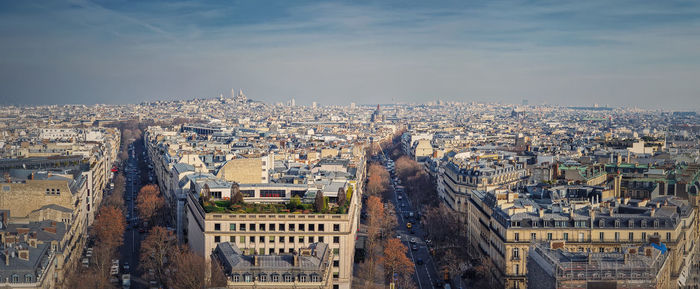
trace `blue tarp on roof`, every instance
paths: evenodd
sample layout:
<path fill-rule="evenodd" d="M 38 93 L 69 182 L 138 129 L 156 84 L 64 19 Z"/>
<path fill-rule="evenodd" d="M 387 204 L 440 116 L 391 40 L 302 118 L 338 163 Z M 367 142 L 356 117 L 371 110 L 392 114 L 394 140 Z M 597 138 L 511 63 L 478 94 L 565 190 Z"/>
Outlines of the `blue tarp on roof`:
<path fill-rule="evenodd" d="M 667 252 L 667 248 L 665 244 L 661 243 L 658 245 L 654 243 L 651 243 L 652 246 L 657 249 L 661 251 L 662 254 L 665 254 Z"/>

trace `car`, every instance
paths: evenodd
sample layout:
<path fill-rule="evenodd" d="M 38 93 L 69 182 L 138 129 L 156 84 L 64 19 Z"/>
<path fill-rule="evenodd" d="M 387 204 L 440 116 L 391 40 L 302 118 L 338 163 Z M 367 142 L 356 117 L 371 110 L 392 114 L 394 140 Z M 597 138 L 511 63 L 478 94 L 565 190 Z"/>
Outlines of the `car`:
<path fill-rule="evenodd" d="M 415 244 L 416 242 L 416 238 L 411 238 L 410 241 L 411 244 Z"/>
<path fill-rule="evenodd" d="M 411 251 L 417 251 L 418 249 L 417 245 L 413 244 L 415 245 L 412 245 L 411 249 L 413 250 Z"/>
<path fill-rule="evenodd" d="M 399 195 L 398 198 L 398 200 L 402 200 L 403 199 L 401 195 Z"/>
<path fill-rule="evenodd" d="M 395 237 L 400 240 L 401 240 L 402 236 L 400 234 Z"/>
<path fill-rule="evenodd" d="M 424 263 L 422 259 L 421 258 L 417 258 L 416 260 L 416 264 L 419 265 L 423 265 Z"/>
<path fill-rule="evenodd" d="M 139 233 L 145 233 L 145 229 L 144 228 L 140 228 L 139 231 Z"/>
<path fill-rule="evenodd" d="M 128 262 L 124 262 L 124 264 L 122 265 L 124 272 L 129 272 L 130 266 Z"/>

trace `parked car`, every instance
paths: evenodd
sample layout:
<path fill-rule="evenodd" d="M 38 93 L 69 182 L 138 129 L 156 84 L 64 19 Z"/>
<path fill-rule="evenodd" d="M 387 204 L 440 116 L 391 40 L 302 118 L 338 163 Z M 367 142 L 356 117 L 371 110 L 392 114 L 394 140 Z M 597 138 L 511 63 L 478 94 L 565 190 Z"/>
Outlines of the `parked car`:
<path fill-rule="evenodd" d="M 421 258 L 417 258 L 416 260 L 416 264 L 419 265 L 423 265 L 424 263 L 422 259 Z"/>

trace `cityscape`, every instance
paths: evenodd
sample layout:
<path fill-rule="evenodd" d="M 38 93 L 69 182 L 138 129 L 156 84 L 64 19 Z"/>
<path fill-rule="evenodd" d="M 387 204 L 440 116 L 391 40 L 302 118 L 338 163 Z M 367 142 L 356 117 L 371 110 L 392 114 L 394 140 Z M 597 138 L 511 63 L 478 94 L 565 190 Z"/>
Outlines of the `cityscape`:
<path fill-rule="evenodd" d="M 273 1 L 222 3 L 218 1 L 77 1 L 0 2 L 0 206 L 0 288 L 73 289 L 443 289 L 700 289 L 700 95 L 697 41 L 700 35 L 700 4 L 643 2 L 623 5 L 598 1 L 546 3 L 466 1 L 462 3 Z"/>

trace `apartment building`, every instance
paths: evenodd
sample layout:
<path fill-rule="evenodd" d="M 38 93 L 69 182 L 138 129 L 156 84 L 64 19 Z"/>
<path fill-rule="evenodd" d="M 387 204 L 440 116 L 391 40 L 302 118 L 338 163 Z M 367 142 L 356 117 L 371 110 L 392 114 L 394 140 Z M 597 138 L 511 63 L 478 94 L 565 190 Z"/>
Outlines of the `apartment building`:
<path fill-rule="evenodd" d="M 589 195 L 582 197 L 578 195 L 574 197 L 565 194 L 553 193 L 542 198 L 521 197 L 517 193 L 472 191 L 469 206 L 469 221 L 470 251 L 475 254 L 489 256 L 493 264 L 491 271 L 491 280 L 496 286 L 508 288 L 525 288 L 527 281 L 526 255 L 532 242 L 539 241 L 564 241 L 563 249 L 572 252 L 597 252 L 601 253 L 620 252 L 631 246 L 637 246 L 648 243 L 652 237 L 658 238 L 669 250 L 669 268 L 671 279 L 674 283 L 683 283 L 696 253 L 697 225 L 697 209 L 684 200 L 670 195 L 650 200 L 641 200 L 610 198 L 599 202 L 601 192 L 592 191 Z"/>
<path fill-rule="evenodd" d="M 0 221 L 2 227 L 0 231 L 0 284 L 3 288 L 44 289 L 59 288 L 66 268 L 63 263 L 66 258 L 62 255 L 66 250 L 68 234 L 64 223 L 46 220 L 37 222 L 12 222 L 9 218 L 9 211 L 0 211 Z"/>
<path fill-rule="evenodd" d="M 463 221 L 467 219 L 468 207 L 470 196 L 470 192 L 474 190 L 480 190 L 489 191 L 498 188 L 512 188 L 526 183 L 527 179 L 527 172 L 524 168 L 524 164 L 507 161 L 499 161 L 489 162 L 485 161 L 477 162 L 473 162 L 466 160 L 453 159 L 445 164 L 442 173 L 441 179 L 443 184 L 437 187 L 443 189 L 440 193 L 446 205 L 462 216 Z"/>
<path fill-rule="evenodd" d="M 208 258 L 215 248 L 222 242 L 234 243 L 245 255 L 265 255 L 294 253 L 316 242 L 327 243 L 332 253 L 332 288 L 350 289 L 354 259 L 354 246 L 359 223 L 360 207 L 360 194 L 352 193 L 346 208 L 327 213 L 314 213 L 312 209 L 303 209 L 292 212 L 283 208 L 270 206 L 270 204 L 284 205 L 289 203 L 285 196 L 267 196 L 268 201 L 255 203 L 251 199 L 260 196 L 260 189 L 256 195 L 244 198 L 249 206 L 238 208 L 236 212 L 228 208 L 204 206 L 197 188 L 202 187 L 195 184 L 187 195 L 186 214 L 186 235 L 188 243 L 194 251 Z M 312 200 L 316 192 L 305 192 L 301 200 Z M 241 185 L 241 192 L 245 191 L 247 186 Z M 353 184 L 353 192 L 358 192 L 357 187 Z M 257 207 L 257 212 L 251 211 Z M 289 191 L 289 197 L 293 191 Z"/>
<path fill-rule="evenodd" d="M 236 244 L 231 242 L 222 242 L 217 245 L 214 255 L 221 263 L 228 280 L 228 288 L 245 289 L 251 289 L 255 288 L 268 289 L 296 288 L 301 289 L 329 289 L 333 288 L 332 264 L 333 254 L 328 244 L 317 242 L 291 253 L 248 255 L 238 248 Z"/>
<path fill-rule="evenodd" d="M 660 243 L 656 239 L 653 243 L 629 247 L 619 252 L 573 252 L 561 249 L 564 243 L 560 241 L 553 241 L 546 243 L 539 242 L 532 245 L 528 253 L 528 287 L 542 289 L 608 288 L 670 289 L 677 286 L 671 280 L 669 258 Z"/>

